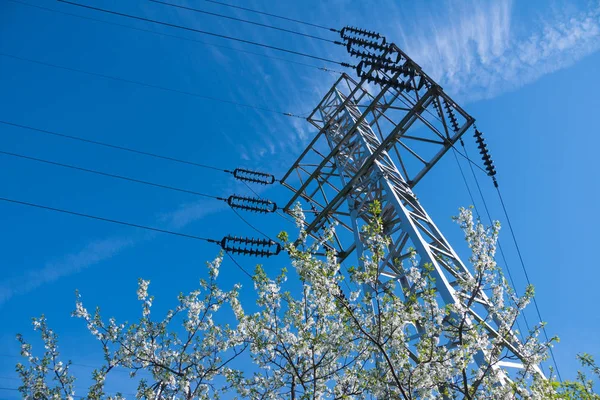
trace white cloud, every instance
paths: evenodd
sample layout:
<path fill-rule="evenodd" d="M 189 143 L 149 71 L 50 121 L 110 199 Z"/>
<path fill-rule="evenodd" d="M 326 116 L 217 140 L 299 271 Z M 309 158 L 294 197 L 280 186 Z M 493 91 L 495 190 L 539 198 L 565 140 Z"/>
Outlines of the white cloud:
<path fill-rule="evenodd" d="M 163 214 L 160 216 L 160 220 L 167 223 L 170 229 L 180 229 L 195 221 L 202 219 L 206 216 L 222 210 L 226 207 L 225 203 L 214 200 L 201 200 L 196 202 L 188 203 L 180 205 L 177 209 Z"/>
<path fill-rule="evenodd" d="M 546 74 L 568 67 L 583 57 L 600 49 L 600 2 L 584 10 L 554 10 L 551 16 L 545 15 L 537 22 L 515 20 L 515 12 L 512 0 L 502 0 L 493 2 L 463 2 L 450 13 L 446 9 L 446 18 L 440 18 L 430 15 L 431 31 L 412 30 L 423 33 L 406 35 L 406 26 L 401 34 L 405 42 L 400 46 L 452 95 L 463 101 L 473 101 L 485 98 L 490 98 L 533 82 Z"/>
<path fill-rule="evenodd" d="M 518 21 L 512 0 L 477 1 L 471 0 L 449 2 L 427 15 L 410 15 L 394 1 L 385 1 L 377 8 L 367 7 L 361 12 L 345 15 L 347 7 L 340 7 L 346 0 L 335 0 L 319 5 L 330 11 L 339 7 L 339 19 L 346 21 L 351 25 L 362 25 L 356 18 L 378 22 L 380 26 L 368 26 L 387 33 L 389 38 L 396 42 L 454 97 L 461 101 L 474 101 L 484 98 L 490 98 L 530 83 L 551 72 L 565 68 L 600 48 L 600 2 L 593 3 L 587 10 L 557 9 L 550 15 L 540 15 L 538 23 Z M 256 89 L 250 92 L 240 87 L 238 93 L 229 93 L 233 98 L 247 104 L 254 104 L 259 100 L 278 109 L 299 114 L 312 110 L 336 77 L 314 69 L 303 69 L 301 74 L 290 71 L 290 64 L 273 61 L 268 71 L 264 69 L 264 59 L 245 54 L 244 70 L 256 80 Z M 226 138 L 242 159 L 280 176 L 314 135 L 314 129 L 301 119 L 259 114 L 247 140 Z M 122 250 L 135 244 L 134 239 L 110 238 L 92 242 L 81 250 L 23 275 L 0 282 L 0 305 L 15 295 L 26 293 L 46 283 L 80 271 L 112 257 Z M 170 229 L 178 229 L 220 210 L 225 206 L 221 203 L 201 201 L 184 205 L 159 217 Z M 230 65 L 229 54 L 213 47 L 211 53 L 216 62 Z M 389 7 L 388 20 L 383 21 L 368 13 Z M 313 54 L 327 55 L 326 48 L 311 42 Z M 182 20 L 190 23 L 194 20 L 189 14 L 178 14 Z M 266 54 L 281 57 L 280 53 L 258 50 Z M 223 24 L 221 32 L 227 33 L 227 26 Z M 272 155 L 265 164 L 266 154 Z M 419 21 L 411 25 L 409 21 Z"/>
<path fill-rule="evenodd" d="M 60 261 L 50 262 L 46 264 L 43 268 L 29 271 L 19 276 L 7 279 L 0 282 L 0 306 L 12 297 L 16 295 L 24 294 L 38 288 L 44 284 L 53 282 L 62 277 L 76 273 L 96 264 L 109 259 L 125 249 L 134 245 L 136 241 L 130 238 L 111 238 L 107 239 L 93 241 L 77 252 L 63 257 Z"/>
<path fill-rule="evenodd" d="M 151 234 L 143 237 L 144 239 L 129 237 L 115 237 L 92 241 L 80 250 L 62 257 L 58 260 L 46 263 L 42 268 L 30 270 L 20 275 L 0 281 L 0 306 L 16 295 L 26 294 L 46 284 L 51 283 L 63 277 L 78 273 L 86 269 L 94 266 L 115 256 L 126 249 L 155 236 Z M 223 202 L 200 201 L 181 205 L 175 210 L 159 215 L 159 220 L 167 225 L 168 229 L 179 229 L 210 214 L 220 211 L 225 207 Z"/>

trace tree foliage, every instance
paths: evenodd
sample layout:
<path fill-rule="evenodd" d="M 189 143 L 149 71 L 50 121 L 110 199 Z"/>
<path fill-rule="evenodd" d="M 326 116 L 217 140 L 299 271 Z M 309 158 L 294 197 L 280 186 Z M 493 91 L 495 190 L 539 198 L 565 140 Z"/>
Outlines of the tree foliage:
<path fill-rule="evenodd" d="M 535 367 L 546 358 L 550 343 L 539 340 L 540 324 L 524 335 L 519 345 L 524 368 L 508 378 L 497 366 L 508 356 L 502 350 L 504 341 L 512 340 L 516 319 L 534 295 L 530 287 L 522 297 L 515 296 L 494 260 L 500 224 L 486 228 L 474 220 L 469 209 L 461 209 L 457 221 L 471 250 L 472 273 L 460 275 L 457 294 L 464 302 L 440 308 L 430 265 L 420 265 L 416 254 L 397 264 L 411 284 L 409 290 L 399 288 L 396 281 L 381 281 L 378 267 L 386 255 L 388 242 L 379 214 L 379 205 L 374 203 L 371 210 L 376 217 L 363 231 L 365 250 L 359 267 L 351 268 L 344 274 L 336 257 L 325 245 L 334 232 L 331 227 L 318 242 L 308 243 L 300 208 L 295 209 L 300 235 L 292 242 L 284 232 L 280 236 L 302 285 L 300 293 L 286 291 L 287 272 L 284 268 L 275 276 L 258 265 L 253 276 L 257 311 L 247 312 L 239 300 L 240 285 L 224 291 L 217 283 L 222 257 L 208 264 L 209 281 L 201 280 L 199 289 L 179 296 L 177 306 L 159 320 L 152 313 L 153 297 L 148 294 L 149 281 L 139 279 L 137 297 L 141 304 L 141 315 L 136 323 L 119 323 L 112 318 L 105 320 L 98 309 L 93 313 L 88 312 L 78 294 L 73 315 L 85 322 L 90 333 L 101 343 L 105 364 L 92 372 L 93 383 L 82 396 L 89 399 L 124 398 L 119 394 L 110 396 L 105 393 L 106 375 L 116 368 L 125 368 L 138 383 L 137 398 L 202 399 L 217 398 L 226 393 L 253 399 L 347 399 L 388 398 L 392 399 L 463 398 L 600 399 L 593 391 L 593 379 L 580 372 L 576 380 L 562 383 L 541 377 Z M 20 391 L 25 398 L 75 398 L 74 378 L 69 369 L 70 363 L 61 363 L 57 337 L 43 316 L 33 320 L 34 328 L 40 332 L 46 348 L 42 357 L 33 357 L 31 346 L 19 335 L 24 361 L 16 366 L 22 380 Z M 498 334 L 491 337 L 483 321 L 475 321 L 468 310 L 485 292 L 489 292 L 490 317 L 497 324 Z M 598 379 L 600 372 L 591 355 L 581 354 L 578 359 Z M 227 308 L 232 311 L 234 323 L 224 324 L 219 316 Z M 314 256 L 325 248 L 327 257 Z M 149 375 L 135 376 L 143 370 Z"/>

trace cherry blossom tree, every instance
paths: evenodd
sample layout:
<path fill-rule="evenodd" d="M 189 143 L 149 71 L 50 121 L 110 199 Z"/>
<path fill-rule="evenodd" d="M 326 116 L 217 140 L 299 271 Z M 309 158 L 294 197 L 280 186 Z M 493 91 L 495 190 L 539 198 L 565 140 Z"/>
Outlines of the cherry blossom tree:
<path fill-rule="evenodd" d="M 113 319 L 103 320 L 99 310 L 89 314 L 78 295 L 73 315 L 83 320 L 90 332 L 102 345 L 105 365 L 92 372 L 93 384 L 82 396 L 92 399 L 124 397 L 120 395 L 107 396 L 104 390 L 106 375 L 116 368 L 126 368 L 138 382 L 137 398 L 216 398 L 224 394 L 253 399 L 322 399 L 521 398 L 542 399 L 599 398 L 593 391 L 593 380 L 581 372 L 576 381 L 561 383 L 542 377 L 535 366 L 547 358 L 547 352 L 552 343 L 539 340 L 540 324 L 524 334 L 520 343 L 513 340 L 515 322 L 534 294 L 530 286 L 523 297 L 516 297 L 494 260 L 500 224 L 486 228 L 474 219 L 469 209 L 461 209 L 456 221 L 462 229 L 471 251 L 472 274 L 461 274 L 457 296 L 465 301 L 459 305 L 440 307 L 429 266 L 420 266 L 416 254 L 398 265 L 411 283 L 410 290 L 399 288 L 394 281 L 381 282 L 377 268 L 386 254 L 388 242 L 379 214 L 379 204 L 374 203 L 371 210 L 376 218 L 364 229 L 365 251 L 359 267 L 343 269 L 328 245 L 335 227 L 330 227 L 320 239 L 310 244 L 304 229 L 304 217 L 299 207 L 294 210 L 300 232 L 298 240 L 290 240 L 286 233 L 279 234 L 302 285 L 298 294 L 287 291 L 287 269 L 272 273 L 258 266 L 253 276 L 257 310 L 249 313 L 239 301 L 239 284 L 224 292 L 217 282 L 222 257 L 208 264 L 209 281 L 200 281 L 200 289 L 179 297 L 177 307 L 156 323 L 151 312 L 153 299 L 148 293 L 149 281 L 139 280 L 137 295 L 142 307 L 138 323 L 121 325 Z M 43 316 L 34 320 L 34 328 L 40 332 L 46 348 L 42 357 L 34 357 L 31 345 L 18 335 L 25 361 L 16 366 L 22 380 L 21 393 L 28 398 L 74 398 L 74 378 L 69 369 L 70 363 L 61 363 L 57 337 Z M 519 346 L 524 368 L 512 376 L 506 377 L 497 366 L 507 355 L 500 350 L 507 339 Z M 489 291 L 489 317 L 496 322 L 497 335 L 491 336 L 482 321 L 473 321 L 468 310 L 471 305 Z M 215 322 L 226 307 L 232 310 L 236 320 L 230 325 Z M 599 371 L 591 356 L 583 354 L 579 360 L 598 377 Z M 136 376 L 141 370 L 149 373 L 151 378 Z"/>

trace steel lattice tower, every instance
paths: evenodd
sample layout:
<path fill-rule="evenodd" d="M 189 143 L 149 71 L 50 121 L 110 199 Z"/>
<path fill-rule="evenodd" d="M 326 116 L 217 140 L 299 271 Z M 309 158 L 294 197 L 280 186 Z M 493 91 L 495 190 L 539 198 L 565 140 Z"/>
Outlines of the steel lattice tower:
<path fill-rule="evenodd" d="M 360 83 L 345 74 L 339 78 L 307 119 L 319 131 L 282 180 L 282 184 L 294 192 L 284 209 L 289 212 L 297 200 L 308 202 L 313 211 L 307 218 L 307 233 L 317 239 L 325 226 L 335 221 L 341 226 L 334 238 L 334 246 L 341 263 L 356 250 L 359 261 L 363 252 L 362 227 L 373 219 L 368 206 L 375 200 L 380 201 L 385 232 L 391 239 L 388 255 L 379 268 L 380 280 L 397 280 L 402 289 L 400 296 L 409 292 L 411 284 L 397 264 L 411 256 L 411 249 L 415 249 L 421 266 L 432 265 L 436 288 L 443 305 L 461 302 L 456 290 L 459 275 L 470 273 L 414 194 L 413 188 L 474 123 L 474 119 L 460 107 L 415 63 L 393 44 L 388 45 L 380 58 L 394 60 L 396 66 L 363 60 L 358 68 Z M 497 326 L 489 312 L 489 299 L 483 294 L 476 298 L 477 305 L 470 308 L 471 320 L 483 324 L 491 337 L 498 337 Z M 516 360 L 522 359 L 518 338 L 514 335 L 504 342 L 505 351 Z M 496 365 L 503 382 L 508 382 L 511 368 L 522 368 L 522 363 L 502 361 Z M 476 362 L 482 362 L 483 357 L 476 357 Z M 380 88 L 376 96 L 369 94 Z"/>

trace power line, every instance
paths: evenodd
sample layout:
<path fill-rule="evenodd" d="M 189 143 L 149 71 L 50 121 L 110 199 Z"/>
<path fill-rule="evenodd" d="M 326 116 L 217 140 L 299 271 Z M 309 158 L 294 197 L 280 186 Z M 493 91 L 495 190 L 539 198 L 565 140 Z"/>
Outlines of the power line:
<path fill-rule="evenodd" d="M 16 127 L 50 135 L 107 147 L 156 158 L 209 169 L 224 172 L 232 175 L 234 179 L 240 180 L 246 184 L 246 181 L 262 184 L 271 184 L 275 182 L 274 176 L 267 173 L 240 168 L 232 170 L 223 169 L 207 165 L 147 152 L 125 147 L 83 138 L 76 136 L 64 134 L 20 124 L 0 120 L 0 124 Z M 227 201 L 229 200 L 185 189 L 176 188 L 135 179 L 106 173 L 94 170 L 60 163 L 22 155 L 16 153 L 0 152 L 9 155 L 60 166 L 98 174 L 132 181 L 153 186 L 161 187 L 206 197 L 213 197 L 220 200 Z M 269 201 L 257 199 L 264 203 L 262 206 L 266 206 Z M 238 200 L 249 200 L 241 198 L 238 195 Z M 244 209 L 245 207 L 236 207 Z M 263 211 L 272 212 L 272 211 L 265 210 Z"/>
<path fill-rule="evenodd" d="M 158 228 L 141 225 L 97 216 L 48 206 L 8 198 L 0 197 L 0 201 L 22 205 L 56 212 L 66 214 L 112 223 L 156 232 L 168 234 L 211 243 L 218 243 L 218 241 L 193 235 L 176 232 Z"/>
<path fill-rule="evenodd" d="M 238 212 L 232 207 L 229 208 L 235 213 L 237 217 L 241 220 L 247 225 L 255 231 L 266 238 L 272 241 L 274 240 L 266 234 L 264 232 L 257 228 L 243 217 L 241 216 L 239 212 Z"/>
<path fill-rule="evenodd" d="M 204 10 L 180 5 L 161 1 L 159 0 L 148 0 L 152 2 L 169 6 L 176 8 L 219 17 L 232 20 L 246 23 L 293 34 L 323 41 L 335 44 L 337 44 L 335 41 L 317 36 L 306 34 L 301 32 L 274 26 L 244 19 L 211 12 Z"/>
<path fill-rule="evenodd" d="M 216 196 L 171 186 L 151 182 L 128 177 L 80 167 L 73 165 L 56 162 L 43 159 L 10 152 L 0 150 L 0 154 L 23 159 L 33 161 L 75 170 L 98 175 L 122 180 L 141 184 L 184 193 L 191 194 L 202 197 L 225 201 L 226 199 Z"/>
<path fill-rule="evenodd" d="M 241 266 L 229 252 L 225 251 L 225 253 L 234 263 L 238 268 L 250 278 L 252 279 L 253 277 L 245 268 Z"/>
<path fill-rule="evenodd" d="M 240 238 L 229 235 L 220 240 L 211 239 L 189 234 L 182 233 L 118 220 L 57 208 L 24 201 L 0 197 L 0 201 L 32 207 L 81 217 L 106 222 L 167 234 L 212 243 L 218 245 L 224 252 L 228 252 L 267 257 L 278 255 L 281 249 L 281 245 L 270 240 L 261 240 L 250 238 Z M 270 250 L 268 246 L 276 245 L 276 249 Z M 241 244 L 249 247 L 243 248 L 236 244 Z M 243 269 L 236 261 L 236 265 Z M 259 246 L 258 250 L 253 246 Z"/>
<path fill-rule="evenodd" d="M 515 234 L 497 183 L 494 181 L 497 192 L 500 199 L 505 216 L 514 242 L 527 283 L 530 286 L 531 284 L 516 238 Z M 491 224 L 492 219 L 484 196 L 477 177 L 474 171 L 471 162 L 469 165 L 484 206 Z M 519 296 L 511 274 L 506 257 L 500 242 L 498 240 L 498 246 L 510 279 L 512 285 L 516 295 Z M 562 382 L 562 378 L 560 374 L 559 368 L 551 346 L 548 347 L 559 380 Z M 535 295 L 532 299 L 539 321 L 543 321 Z M 549 342 L 549 338 L 545 326 L 542 325 L 542 331 L 547 342 Z M 530 330 L 526 315 L 522 313 L 527 329 Z M 468 158 L 468 153 L 463 141 L 462 145 L 466 155 Z"/>
<path fill-rule="evenodd" d="M 65 70 L 103 78 L 128 83 L 139 85 L 145 87 L 167 91 L 186 95 L 213 101 L 230 104 L 242 107 L 279 114 L 286 116 L 304 119 L 304 118 L 293 114 L 257 106 L 250 105 L 200 94 L 183 90 L 169 88 L 167 87 L 141 82 L 119 77 L 93 72 L 83 70 L 59 65 L 41 61 L 22 57 L 0 52 L 0 56 L 2 56 L 18 60 Z"/>
<path fill-rule="evenodd" d="M 279 209 L 275 211 L 275 213 L 287 221 L 290 222 L 295 225 L 295 221 L 291 219 L 287 216 L 279 211 Z M 241 182 L 255 195 L 259 198 L 259 199 L 264 200 L 258 193 L 257 191 L 256 191 L 247 183 L 243 181 Z"/>
<path fill-rule="evenodd" d="M 461 144 L 468 160 L 470 160 L 469 167 L 472 175 L 475 181 L 477 189 L 483 204 L 489 223 L 492 224 L 493 222 L 486 200 L 474 170 L 473 165 L 478 166 L 468 157 L 468 153 L 463 141 L 461 139 Z M 515 293 L 515 295 L 519 296 L 519 294 L 514 280 L 511 271 L 509 264 L 506 257 L 502 246 L 500 240 L 498 240 L 498 247 L 511 284 Z M 526 315 L 522 313 L 527 330 L 530 331 L 530 327 Z M 468 184 L 465 177 L 465 183 L 468 187 Z M 474 207 L 477 209 L 477 207 L 474 203 Z M 480 213 L 477 210 L 478 215 Z"/>
<path fill-rule="evenodd" d="M 476 204 L 469 184 L 467 180 L 462 167 L 456 154 L 457 150 L 453 148 L 453 153 L 458 167 L 464 183 L 468 192 L 470 199 L 479 220 L 481 220 L 481 216 L 479 212 L 478 208 Z M 518 296 L 518 292 L 509 267 L 507 262 L 501 245 L 498 239 L 498 244 L 504 264 L 507 270 L 510 282 L 516 295 Z M 492 224 L 492 220 L 484 198 L 482 193 L 478 185 L 480 195 L 484 204 L 485 209 L 489 219 L 489 223 Z M 519 322 L 517 318 L 516 322 L 518 330 L 521 332 L 521 337 L 523 338 L 524 333 L 521 329 Z M 525 314 L 522 314 L 528 331 L 530 330 L 528 322 Z M 470 163 L 471 171 L 474 176 L 474 171 Z M 461 139 L 461 143 L 463 143 L 463 149 L 464 147 L 464 143 Z"/>
<path fill-rule="evenodd" d="M 4 0 L 14 3 L 55 13 L 106 24 L 153 34 L 201 44 L 218 48 L 226 49 L 279 61 L 285 62 L 315 69 L 331 73 L 342 74 L 342 72 L 328 68 L 300 62 L 283 58 L 268 55 L 247 50 L 240 49 L 233 47 L 206 42 L 199 40 L 171 34 L 159 32 L 148 29 L 141 28 L 104 20 L 57 10 L 42 6 L 31 4 L 17 0 Z"/>
<path fill-rule="evenodd" d="M 322 29 L 334 32 L 339 32 L 337 29 L 331 28 L 317 24 L 307 22 L 296 19 L 291 18 L 273 14 L 239 6 L 233 5 L 218 1 L 212 0 L 203 0 L 210 3 L 222 5 L 228 7 L 239 9 L 250 12 L 254 13 L 268 16 L 297 23 Z"/>
<path fill-rule="evenodd" d="M 87 143 L 124 151 L 132 153 L 170 161 L 182 164 L 229 173 L 231 173 L 231 171 L 225 169 L 181 159 L 149 152 L 138 150 L 131 148 L 93 140 L 80 137 L 51 131 L 43 129 L 15 123 L 7 121 L 0 120 L 0 123 L 6 125 L 20 128 L 33 131 L 40 133 L 68 139 Z"/>
<path fill-rule="evenodd" d="M 508 224 L 517 252 L 519 259 L 527 281 L 528 285 L 532 285 L 531 284 L 519 246 L 506 207 L 502 196 L 500 190 L 497 185 L 495 185 L 503 210 L 505 216 L 507 220 Z M 560 373 L 556 359 L 551 346 L 549 346 L 549 351 L 555 367 L 558 378 L 562 383 L 562 378 Z M 536 310 L 537 315 L 540 321 L 543 321 L 541 314 L 535 295 L 533 298 L 533 303 Z M 546 341 L 549 342 L 549 338 L 546 329 L 544 325 L 542 325 L 542 328 Z"/>
<path fill-rule="evenodd" d="M 274 46 L 243 39 L 221 34 L 205 31 L 176 24 L 169 23 L 148 18 L 138 16 L 92 6 L 77 3 L 66 0 L 57 0 L 57 1 L 68 4 L 97 11 L 129 18 L 157 24 L 185 30 L 207 35 L 217 37 L 261 47 L 267 48 L 300 56 L 327 62 L 343 66 L 343 63 L 326 58 L 312 55 L 305 53 Z"/>

